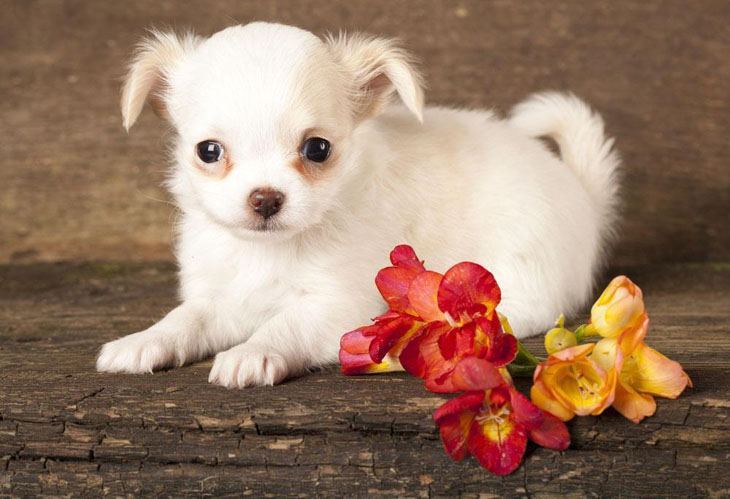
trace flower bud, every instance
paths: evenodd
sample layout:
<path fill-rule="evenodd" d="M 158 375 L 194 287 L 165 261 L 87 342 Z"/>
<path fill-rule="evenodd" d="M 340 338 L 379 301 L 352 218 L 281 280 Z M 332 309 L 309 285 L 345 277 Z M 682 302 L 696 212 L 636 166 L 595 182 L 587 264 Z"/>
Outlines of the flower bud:
<path fill-rule="evenodd" d="M 578 343 L 577 338 L 575 333 L 564 327 L 564 317 L 562 313 L 556 323 L 556 327 L 547 332 L 544 341 L 546 351 L 550 355 L 570 347 L 576 346 Z"/>
<path fill-rule="evenodd" d="M 645 311 L 642 293 L 639 287 L 634 284 L 630 279 L 624 276 L 615 277 L 593 306 L 591 310 L 591 324 L 587 327 L 588 332 L 596 333 L 607 338 L 613 338 L 617 336 L 627 328 L 633 325 L 641 318 Z"/>

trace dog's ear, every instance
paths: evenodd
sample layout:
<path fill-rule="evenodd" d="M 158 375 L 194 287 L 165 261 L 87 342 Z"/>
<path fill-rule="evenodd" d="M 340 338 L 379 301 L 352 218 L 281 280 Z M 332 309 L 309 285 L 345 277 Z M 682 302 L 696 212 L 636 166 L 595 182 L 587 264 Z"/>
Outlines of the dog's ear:
<path fill-rule="evenodd" d="M 398 47 L 394 40 L 370 37 L 360 34 L 349 35 L 341 33 L 337 36 L 327 36 L 326 42 L 335 59 L 343 68 L 350 83 L 358 121 L 377 115 L 396 92 L 407 108 L 422 122 L 423 98 L 422 78 L 414 67 L 411 56 L 404 50 Z"/>
<path fill-rule="evenodd" d="M 127 131 L 135 123 L 147 100 L 158 115 L 163 118 L 168 117 L 165 107 L 166 80 L 171 69 L 182 59 L 185 54 L 199 43 L 200 39 L 191 33 L 179 38 L 175 33 L 166 33 L 153 30 L 138 46 L 122 89 L 121 108 L 123 119 L 123 125 Z"/>

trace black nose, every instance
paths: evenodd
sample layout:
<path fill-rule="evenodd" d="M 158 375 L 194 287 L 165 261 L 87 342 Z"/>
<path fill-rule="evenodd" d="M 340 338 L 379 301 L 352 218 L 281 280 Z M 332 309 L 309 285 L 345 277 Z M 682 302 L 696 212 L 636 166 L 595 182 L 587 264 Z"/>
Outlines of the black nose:
<path fill-rule="evenodd" d="M 248 201 L 254 211 L 266 219 L 267 219 L 279 212 L 284 202 L 285 197 L 284 194 L 279 191 L 269 188 L 261 188 L 253 191 L 250 195 Z"/>

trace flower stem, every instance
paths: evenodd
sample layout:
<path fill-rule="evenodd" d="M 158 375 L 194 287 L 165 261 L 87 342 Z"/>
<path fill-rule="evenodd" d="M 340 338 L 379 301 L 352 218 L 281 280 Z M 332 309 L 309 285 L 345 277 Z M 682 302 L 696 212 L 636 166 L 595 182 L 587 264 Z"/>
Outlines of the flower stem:
<path fill-rule="evenodd" d="M 516 356 L 513 362 L 516 364 L 526 366 L 532 366 L 533 368 L 539 364 L 544 360 L 532 354 L 523 344 L 524 343 L 518 341 L 518 351 Z"/>

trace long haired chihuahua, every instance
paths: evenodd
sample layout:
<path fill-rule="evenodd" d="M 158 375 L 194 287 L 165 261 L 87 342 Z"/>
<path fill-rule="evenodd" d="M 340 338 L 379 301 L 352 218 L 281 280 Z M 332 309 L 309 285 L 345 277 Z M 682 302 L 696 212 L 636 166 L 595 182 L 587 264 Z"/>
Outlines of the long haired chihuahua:
<path fill-rule="evenodd" d="M 537 94 L 515 108 L 505 121 L 488 112 L 424 107 L 422 82 L 408 55 L 391 40 L 354 35 L 320 38 L 305 30 L 277 24 L 254 23 L 225 29 L 208 38 L 155 32 L 139 46 L 124 85 L 121 105 L 125 129 L 130 129 L 147 102 L 175 128 L 174 164 L 167 184 L 182 212 L 176 249 L 180 270 L 180 305 L 149 329 L 104 344 L 96 362 L 98 371 L 144 373 L 216 355 L 208 381 L 228 387 L 271 385 L 311 368 L 336 362 L 340 336 L 384 311 L 372 279 L 395 244 L 408 243 L 437 271 L 463 259 L 478 262 L 492 271 L 503 290 L 500 311 L 508 316 L 519 338 L 548 327 L 560 312 L 569 314 L 586 302 L 615 220 L 619 162 L 599 116 L 574 96 L 554 93 Z M 551 137 L 559 146 L 560 158 L 538 137 Z"/>

